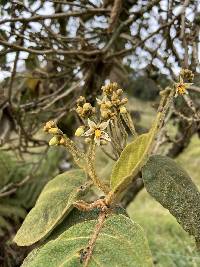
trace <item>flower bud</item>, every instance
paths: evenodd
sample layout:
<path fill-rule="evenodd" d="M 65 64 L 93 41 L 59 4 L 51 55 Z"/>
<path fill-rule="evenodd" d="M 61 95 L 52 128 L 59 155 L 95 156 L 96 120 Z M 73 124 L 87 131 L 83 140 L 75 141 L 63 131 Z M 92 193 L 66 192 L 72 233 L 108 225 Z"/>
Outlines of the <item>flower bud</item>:
<path fill-rule="evenodd" d="M 62 134 L 61 130 L 57 128 L 51 128 L 47 131 L 51 134 Z"/>
<path fill-rule="evenodd" d="M 122 89 L 118 89 L 117 91 L 117 95 L 122 95 L 123 91 Z"/>
<path fill-rule="evenodd" d="M 83 108 L 79 106 L 76 108 L 76 110 L 77 114 L 81 114 L 83 110 Z"/>
<path fill-rule="evenodd" d="M 107 119 L 109 116 L 109 114 L 107 110 L 101 110 L 101 117 L 105 119 Z"/>
<path fill-rule="evenodd" d="M 105 104 L 106 109 L 107 108 L 111 108 L 112 107 L 112 103 L 110 101 L 106 101 Z"/>
<path fill-rule="evenodd" d="M 122 114 L 126 114 L 127 112 L 127 111 L 126 107 L 122 106 L 120 108 L 120 113 Z"/>
<path fill-rule="evenodd" d="M 59 144 L 59 140 L 58 136 L 54 136 L 54 137 L 50 139 L 49 144 L 49 146 L 55 146 Z"/>
<path fill-rule="evenodd" d="M 46 123 L 46 127 L 51 128 L 51 127 L 55 127 L 56 123 L 53 121 L 51 120 Z"/>
<path fill-rule="evenodd" d="M 59 142 L 60 145 L 64 145 L 65 143 L 65 139 L 62 137 Z"/>
<path fill-rule="evenodd" d="M 113 90 L 117 90 L 118 86 L 119 85 L 115 82 L 114 82 L 112 83 L 111 83 Z"/>
<path fill-rule="evenodd" d="M 111 98 L 112 101 L 116 101 L 118 98 L 118 96 L 114 91 Z"/>
<path fill-rule="evenodd" d="M 128 100 L 127 98 L 123 98 L 121 101 L 121 104 L 125 104 L 129 101 Z"/>
<path fill-rule="evenodd" d="M 119 106 L 121 103 L 122 102 L 118 99 L 114 101 L 113 101 L 115 105 Z"/>
<path fill-rule="evenodd" d="M 180 76 L 182 76 L 182 78 L 187 80 L 191 82 L 192 82 L 194 78 L 194 74 L 192 73 L 193 72 L 187 69 L 182 69 L 180 73 Z"/>
<path fill-rule="evenodd" d="M 75 136 L 79 137 L 80 136 L 84 133 L 84 126 L 80 126 L 80 128 L 79 126 L 75 132 Z"/>
<path fill-rule="evenodd" d="M 48 132 L 50 128 L 55 127 L 56 127 L 56 125 L 54 121 L 50 121 L 46 123 L 43 129 L 44 129 L 45 132 Z"/>
<path fill-rule="evenodd" d="M 104 103 L 102 103 L 100 107 L 101 110 L 107 110 L 106 104 Z"/>
<path fill-rule="evenodd" d="M 81 105 L 85 103 L 86 101 L 85 97 L 81 96 L 77 99 L 77 101 L 76 102 Z"/>
<path fill-rule="evenodd" d="M 92 107 L 90 103 L 86 103 L 83 105 L 83 109 L 87 111 L 90 111 L 88 110 L 92 109 Z"/>

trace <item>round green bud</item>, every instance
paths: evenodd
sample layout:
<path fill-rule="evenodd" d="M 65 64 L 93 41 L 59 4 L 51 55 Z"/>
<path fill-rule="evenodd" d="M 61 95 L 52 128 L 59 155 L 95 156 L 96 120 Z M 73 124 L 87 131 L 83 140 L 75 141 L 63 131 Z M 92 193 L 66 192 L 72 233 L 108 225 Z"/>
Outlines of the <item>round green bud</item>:
<path fill-rule="evenodd" d="M 84 133 L 84 126 L 80 126 L 80 128 L 79 126 L 75 132 L 75 136 L 79 137 L 80 136 Z"/>
<path fill-rule="evenodd" d="M 50 139 L 49 144 L 49 146 L 55 146 L 59 144 L 59 140 L 57 136 L 54 136 L 54 137 Z"/>
<path fill-rule="evenodd" d="M 51 134 L 62 134 L 61 130 L 57 128 L 51 128 L 47 131 Z"/>

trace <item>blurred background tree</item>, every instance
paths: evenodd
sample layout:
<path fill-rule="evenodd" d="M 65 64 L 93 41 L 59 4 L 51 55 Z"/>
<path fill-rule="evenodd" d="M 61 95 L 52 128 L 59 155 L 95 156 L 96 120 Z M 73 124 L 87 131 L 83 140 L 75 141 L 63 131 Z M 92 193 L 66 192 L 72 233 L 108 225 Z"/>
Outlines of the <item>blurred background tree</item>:
<path fill-rule="evenodd" d="M 162 135 L 160 153 L 167 154 L 174 158 L 179 157 L 195 139 L 200 135 L 199 111 L 200 103 L 200 81 L 199 77 L 200 67 L 199 63 L 200 55 L 199 45 L 200 15 L 200 4 L 198 0 L 191 1 L 159 0 L 87 0 L 52 0 L 48 1 L 20 0 L 8 1 L 0 0 L 0 7 L 1 16 L 0 23 L 0 110 L 0 168 L 1 172 L 0 189 L 0 234 L 2 238 L 0 244 L 0 262 L 5 266 L 19 266 L 26 253 L 26 249 L 20 250 L 13 245 L 11 241 L 13 235 L 21 223 L 27 212 L 34 204 L 41 190 L 47 181 L 53 177 L 55 173 L 69 168 L 74 165 L 64 150 L 60 152 L 49 149 L 47 140 L 41 131 L 43 124 L 50 119 L 56 120 L 63 131 L 72 137 L 79 122 L 74 110 L 77 97 L 83 95 L 91 102 L 99 93 L 102 85 L 108 81 L 115 81 L 125 89 L 130 98 L 129 106 L 139 131 L 143 132 L 149 127 L 159 95 L 159 91 L 169 85 L 176 77 L 181 68 L 190 69 L 195 75 L 194 83 L 190 89 L 190 95 L 178 98 L 171 110 L 167 119 L 171 125 Z M 123 207 L 128 206 L 143 186 L 142 180 L 139 176 L 135 183 L 131 185 L 122 202 Z M 103 157 L 100 152 L 98 165 L 102 175 L 107 175 L 113 163 Z M 188 262 L 187 265 L 173 265 L 176 266 L 190 266 Z M 168 266 L 173 266 L 170 262 Z"/>

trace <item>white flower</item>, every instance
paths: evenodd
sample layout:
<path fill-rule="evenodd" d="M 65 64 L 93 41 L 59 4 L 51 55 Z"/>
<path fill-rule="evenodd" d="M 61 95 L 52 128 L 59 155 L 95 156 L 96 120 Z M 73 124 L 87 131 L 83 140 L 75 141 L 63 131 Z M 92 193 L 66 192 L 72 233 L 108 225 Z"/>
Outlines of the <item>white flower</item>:
<path fill-rule="evenodd" d="M 88 130 L 82 135 L 88 137 L 88 136 L 92 136 L 94 139 L 95 143 L 99 146 L 101 144 L 101 140 L 105 140 L 109 142 L 111 141 L 110 137 L 109 136 L 104 130 L 108 127 L 109 123 L 109 120 L 105 122 L 103 122 L 99 124 L 97 124 L 89 119 L 88 118 L 88 122 L 89 130 Z"/>

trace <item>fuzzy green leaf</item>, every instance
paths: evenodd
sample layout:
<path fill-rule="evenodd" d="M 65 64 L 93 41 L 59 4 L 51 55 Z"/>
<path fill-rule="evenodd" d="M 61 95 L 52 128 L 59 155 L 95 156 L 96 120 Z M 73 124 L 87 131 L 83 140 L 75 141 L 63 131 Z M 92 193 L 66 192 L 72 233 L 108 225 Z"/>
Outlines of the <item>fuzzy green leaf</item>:
<path fill-rule="evenodd" d="M 150 158 L 146 165 L 143 167 L 142 174 L 145 186 L 147 190 L 163 207 L 167 208 L 170 212 L 177 220 L 179 224 L 183 227 L 185 231 L 194 236 L 199 243 L 200 239 L 200 193 L 198 189 L 189 176 L 186 171 L 181 168 L 176 162 L 165 156 L 155 155 L 150 157 Z"/>
<path fill-rule="evenodd" d="M 36 242 L 45 237 L 54 229 L 56 225 L 62 221 L 64 217 L 69 213 L 72 208 L 72 205 L 78 198 L 83 192 L 82 185 L 86 182 L 86 178 L 85 174 L 82 170 L 74 170 L 66 172 L 57 176 L 46 185 L 43 190 L 37 201 L 35 206 L 29 213 L 25 219 L 21 227 L 15 236 L 14 241 L 20 246 L 28 246 Z"/>
<path fill-rule="evenodd" d="M 113 168 L 111 176 L 111 188 L 115 193 L 119 193 L 123 191 L 132 180 L 135 175 L 140 171 L 142 167 L 146 162 L 148 158 L 155 136 L 157 132 L 157 128 L 160 116 L 160 114 L 158 114 L 158 116 L 149 132 L 145 134 L 143 134 L 138 137 L 132 142 L 126 146 Z"/>
<path fill-rule="evenodd" d="M 78 223 L 85 222 L 91 220 L 95 220 L 98 218 L 100 210 L 96 208 L 89 212 L 84 212 L 74 208 L 70 213 L 62 222 L 62 223 L 57 226 L 48 237 L 49 238 L 45 239 L 45 243 L 49 241 L 50 240 L 55 239 L 65 231 L 71 227 L 72 226 Z M 126 210 L 120 207 L 116 207 L 112 212 L 114 214 L 121 214 L 127 216 Z"/>
<path fill-rule="evenodd" d="M 119 266 L 128 267 L 132 266 L 143 267 L 148 267 L 153 266 L 152 263 L 151 254 L 148 245 L 147 240 L 141 227 L 123 215 L 113 215 L 107 218 L 97 238 L 93 252 L 89 262 L 88 267 L 96 267 L 103 266 L 101 267 Z M 22 267 L 55 267 L 62 266 L 68 267 L 72 266 L 80 267 L 84 265 L 81 262 L 81 253 L 88 245 L 88 243 L 93 233 L 94 228 L 98 220 L 90 220 L 90 221 L 79 223 L 70 228 L 56 239 L 48 243 L 41 248 L 30 253 L 23 263 Z"/>

